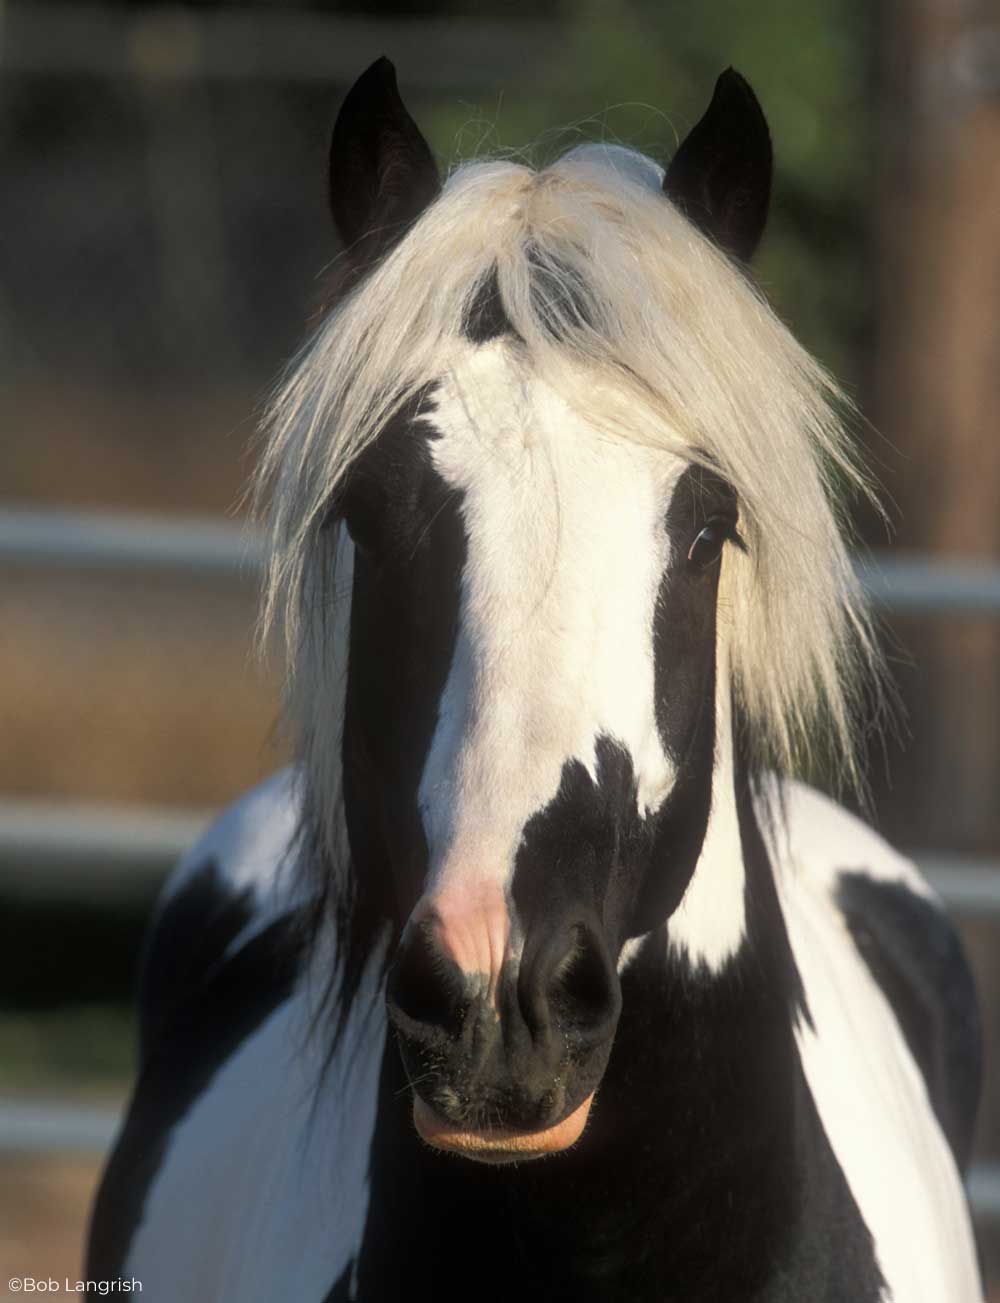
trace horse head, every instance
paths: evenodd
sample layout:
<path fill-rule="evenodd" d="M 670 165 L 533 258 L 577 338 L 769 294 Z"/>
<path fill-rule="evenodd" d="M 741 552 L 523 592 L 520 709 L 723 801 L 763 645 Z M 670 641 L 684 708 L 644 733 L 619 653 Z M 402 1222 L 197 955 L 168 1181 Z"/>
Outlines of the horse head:
<path fill-rule="evenodd" d="M 720 76 L 711 105 L 665 169 L 624 149 L 582 146 L 539 173 L 510 162 L 463 167 L 442 186 L 430 149 L 399 97 L 392 65 L 380 59 L 349 92 L 334 130 L 330 167 L 333 216 L 344 247 L 341 297 L 276 405 L 269 468 L 276 486 L 274 591 L 294 592 L 289 616 L 299 676 L 308 811 L 331 847 L 333 690 L 320 691 L 334 588 L 350 595 L 340 757 L 350 885 L 340 896 L 346 969 L 361 970 L 379 935 L 388 935 L 387 1006 L 414 1094 L 414 1124 L 430 1143 L 488 1162 L 561 1151 L 579 1138 L 611 1051 L 622 1004 L 620 972 L 641 939 L 662 928 L 694 964 L 722 965 L 744 940 L 744 887 L 733 793 L 733 684 L 749 712 L 771 717 L 781 747 L 788 696 L 818 677 L 841 708 L 827 631 L 850 586 L 815 449 L 802 447 L 803 409 L 825 453 L 846 464 L 814 370 L 757 296 L 746 269 L 764 228 L 772 173 L 769 131 L 753 91 L 733 70 Z M 798 580 L 799 613 L 768 607 L 767 593 L 783 588 L 782 565 Z M 769 621 L 771 643 L 749 674 L 746 646 Z M 803 537 L 768 548 L 769 516 Z"/>

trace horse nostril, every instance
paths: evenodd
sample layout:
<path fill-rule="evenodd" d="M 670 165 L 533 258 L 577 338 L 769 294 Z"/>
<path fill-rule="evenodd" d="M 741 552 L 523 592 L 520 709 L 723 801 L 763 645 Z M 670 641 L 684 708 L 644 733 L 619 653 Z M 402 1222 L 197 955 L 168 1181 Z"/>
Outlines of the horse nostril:
<path fill-rule="evenodd" d="M 571 944 L 555 968 L 550 985 L 549 998 L 561 1021 L 577 1030 L 601 1036 L 617 1018 L 620 1008 L 620 992 L 616 973 L 599 938 L 584 925 L 578 924 L 571 929 Z"/>
<path fill-rule="evenodd" d="M 387 1001 L 390 1016 L 398 1026 L 401 1022 L 429 1027 L 456 1030 L 452 1025 L 458 1019 L 463 997 L 464 984 L 459 968 L 442 950 L 435 940 L 432 924 L 418 924 L 401 946 L 389 975 Z"/>

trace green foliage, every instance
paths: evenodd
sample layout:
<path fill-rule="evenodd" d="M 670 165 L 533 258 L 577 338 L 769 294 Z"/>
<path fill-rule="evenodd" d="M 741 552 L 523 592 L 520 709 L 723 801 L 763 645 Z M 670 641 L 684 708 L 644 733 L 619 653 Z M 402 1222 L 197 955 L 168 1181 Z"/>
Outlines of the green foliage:
<path fill-rule="evenodd" d="M 22 1095 L 43 1090 L 86 1097 L 122 1095 L 135 1072 L 135 1033 L 133 1012 L 126 1004 L 72 1004 L 45 1010 L 0 1010 L 0 1091 Z"/>
<path fill-rule="evenodd" d="M 866 261 L 866 202 L 873 167 L 870 95 L 873 11 L 860 0 L 761 0 L 754 4 L 637 0 L 586 0 L 567 18 L 565 37 L 542 61 L 531 51 L 529 84 L 509 88 L 491 102 L 441 103 L 420 114 L 441 157 L 455 163 L 481 154 L 522 154 L 539 163 L 582 139 L 605 139 L 631 144 L 664 161 L 707 105 L 717 74 L 731 64 L 755 87 L 771 125 L 778 164 L 772 218 L 756 270 L 775 306 L 807 344 L 850 386 L 861 378 L 872 310 Z"/>

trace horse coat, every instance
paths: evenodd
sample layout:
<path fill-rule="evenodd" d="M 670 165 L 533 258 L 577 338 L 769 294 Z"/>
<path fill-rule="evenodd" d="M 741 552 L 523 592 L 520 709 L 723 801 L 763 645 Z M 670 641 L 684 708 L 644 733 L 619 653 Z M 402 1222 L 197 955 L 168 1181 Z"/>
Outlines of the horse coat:
<path fill-rule="evenodd" d="M 337 1051 L 330 1061 L 313 1025 L 324 977 L 304 965 L 287 860 L 297 816 L 294 774 L 286 770 L 226 812 L 175 873 L 162 898 L 149 945 L 142 1008 L 143 1065 L 129 1115 L 106 1176 L 95 1219 L 91 1274 L 137 1276 L 148 1298 L 253 1300 L 404 1297 L 425 1285 L 445 1298 L 474 1272 L 482 1298 L 535 1297 L 504 1219 L 508 1192 L 470 1188 L 461 1219 L 422 1197 L 408 1146 L 392 1136 L 410 1120 L 374 975 L 368 975 Z M 918 872 L 867 827 L 813 790 L 795 783 L 786 793 L 785 828 L 769 852 L 810 1015 L 794 1036 L 809 1105 L 822 1123 L 808 1163 L 829 1165 L 831 1189 L 805 1230 L 821 1257 L 789 1267 L 786 1280 L 766 1298 L 941 1300 L 978 1299 L 975 1255 L 956 1160 L 967 1158 L 970 1131 L 961 1114 L 976 1086 L 966 1065 L 974 1063 L 977 1030 L 969 1005 L 968 975 L 949 922 Z M 753 1222 L 768 1194 L 762 1183 L 746 1207 L 715 1208 L 719 1252 Z M 627 1297 L 562 1285 L 559 1259 L 545 1263 L 537 1297 Z M 693 1298 L 665 1266 L 655 1289 L 631 1293 L 634 1298 Z M 671 1257 L 669 1222 L 661 1240 L 642 1246 L 648 1262 Z M 445 1159 L 441 1177 L 464 1184 L 463 1160 Z M 600 1256 L 600 1236 L 581 1224 L 584 1250 Z M 705 1069 L 693 1063 L 683 1087 L 698 1093 Z M 377 1287 L 355 1294 L 363 1262 Z M 681 1090 L 681 1083 L 663 1083 L 666 1101 Z M 374 1203 L 385 1198 L 402 1224 Z M 653 1042 L 639 1051 L 656 1059 Z M 753 1243 L 742 1246 L 755 1266 Z M 703 1155 L 706 1171 L 719 1156 Z"/>
<path fill-rule="evenodd" d="M 767 308 L 745 271 L 766 218 L 771 160 L 768 130 L 750 87 L 731 71 L 667 170 L 620 148 L 579 148 L 540 172 L 510 162 L 467 165 L 444 184 L 383 60 L 349 94 L 334 132 L 330 174 L 335 222 L 347 249 L 345 286 L 276 398 L 262 480 L 270 489 L 272 553 L 264 615 L 282 618 L 290 659 L 288 713 L 299 761 L 227 812 L 171 880 L 150 935 L 142 985 L 140 1078 L 94 1209 L 89 1274 L 137 1277 L 151 1299 L 562 1300 L 643 1303 L 975 1303 L 982 1295 L 962 1182 L 980 1082 L 975 992 L 955 934 L 920 875 L 854 816 L 790 777 L 803 753 L 854 770 L 851 745 L 875 653 L 838 519 L 836 486 L 857 476 L 829 380 Z"/>

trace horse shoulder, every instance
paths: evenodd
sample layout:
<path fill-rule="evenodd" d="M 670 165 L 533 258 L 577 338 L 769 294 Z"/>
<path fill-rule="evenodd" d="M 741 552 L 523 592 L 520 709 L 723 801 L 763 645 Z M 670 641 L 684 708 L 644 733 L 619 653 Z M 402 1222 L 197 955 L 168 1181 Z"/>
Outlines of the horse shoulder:
<path fill-rule="evenodd" d="M 827 1135 L 872 1236 L 892 1297 L 917 1300 L 947 1297 L 964 1302 L 981 1299 L 973 1241 L 959 1172 L 968 1158 L 978 1090 L 981 1052 L 975 991 L 958 936 L 934 892 L 915 866 L 854 815 L 803 784 L 790 784 L 784 789 L 780 819 L 775 820 L 774 846 L 779 893 L 804 991 L 804 1010 L 796 1035 L 804 1071 Z"/>
<path fill-rule="evenodd" d="M 145 941 L 139 988 L 140 1059 L 144 1063 L 167 1026 L 203 989 L 220 967 L 256 936 L 295 908 L 290 862 L 298 815 L 294 770 L 286 769 L 264 781 L 225 810 L 173 871 L 160 896 Z"/>
<path fill-rule="evenodd" d="M 123 1126 L 103 1178 L 93 1217 L 88 1265 L 97 1276 L 135 1275 L 154 1297 L 207 1297 L 245 1300 L 321 1296 L 349 1269 L 365 1216 L 364 1185 L 384 1027 L 373 1017 L 347 1028 L 343 1054 L 330 1059 L 323 1027 L 315 1024 L 312 973 L 306 968 L 300 912 L 289 857 L 298 816 L 293 775 L 286 771 L 255 789 L 223 814 L 172 875 L 161 897 L 147 942 L 141 987 L 141 1069 Z"/>

